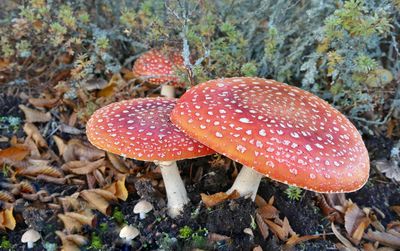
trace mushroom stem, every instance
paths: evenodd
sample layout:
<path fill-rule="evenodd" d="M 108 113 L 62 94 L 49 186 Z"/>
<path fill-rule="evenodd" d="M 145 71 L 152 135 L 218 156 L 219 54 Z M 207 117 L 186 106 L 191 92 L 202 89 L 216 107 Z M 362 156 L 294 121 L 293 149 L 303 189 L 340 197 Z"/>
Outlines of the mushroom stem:
<path fill-rule="evenodd" d="M 146 213 L 144 212 L 140 212 L 139 215 L 140 220 L 141 219 L 145 219 L 146 217 Z"/>
<path fill-rule="evenodd" d="M 30 241 L 27 242 L 27 247 L 28 249 L 32 249 L 33 247 L 34 242 Z"/>
<path fill-rule="evenodd" d="M 239 193 L 241 197 L 247 196 L 251 196 L 251 197 L 254 202 L 257 192 L 261 179 L 263 175 L 256 171 L 246 166 L 243 166 L 232 186 L 226 193 L 229 194 L 233 192 L 235 190 Z"/>
<path fill-rule="evenodd" d="M 175 96 L 175 87 L 170 85 L 164 84 L 161 86 L 161 90 L 160 94 L 163 96 L 170 98 L 174 98 Z"/>
<path fill-rule="evenodd" d="M 185 187 L 180 175 L 176 162 L 177 161 L 160 161 L 155 163 L 160 166 L 161 172 L 165 186 L 168 203 L 168 213 L 170 217 L 174 218 L 180 214 L 183 210 L 184 205 L 188 203 L 189 199 L 188 199 Z"/>

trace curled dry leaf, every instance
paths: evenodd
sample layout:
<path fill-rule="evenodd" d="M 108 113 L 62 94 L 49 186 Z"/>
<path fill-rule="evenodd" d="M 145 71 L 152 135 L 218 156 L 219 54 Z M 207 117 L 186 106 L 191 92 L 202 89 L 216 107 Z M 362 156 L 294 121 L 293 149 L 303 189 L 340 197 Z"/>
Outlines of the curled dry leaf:
<path fill-rule="evenodd" d="M 285 250 L 289 249 L 289 248 L 293 247 L 298 244 L 311 240 L 320 238 L 320 236 L 318 235 L 309 235 L 301 236 L 301 237 L 296 234 L 290 237 L 285 244 L 284 249 Z"/>
<path fill-rule="evenodd" d="M 13 212 L 13 208 L 11 207 L 12 208 L 7 208 L 1 211 L 0 212 L 0 229 L 7 229 L 5 228 L 12 230 L 15 228 L 16 224 L 15 217 L 14 219 Z"/>
<path fill-rule="evenodd" d="M 94 148 L 94 147 L 83 144 L 80 140 L 76 139 L 72 139 L 67 143 L 67 147 L 66 147 L 64 152 L 63 157 L 66 162 L 74 160 L 87 160 L 92 161 L 97 160 L 101 158 L 104 158 L 105 154 L 105 152 L 101 150 Z"/>
<path fill-rule="evenodd" d="M 208 236 L 208 241 L 212 243 L 222 241 L 229 241 L 231 238 L 228 236 L 215 233 L 209 233 Z"/>
<path fill-rule="evenodd" d="M 116 200 L 116 197 L 110 192 L 104 190 L 98 189 L 93 189 L 89 190 L 85 190 L 80 192 L 80 196 L 87 201 L 92 208 L 96 209 L 106 215 L 109 215 L 111 212 L 111 207 L 109 203 L 110 200 Z"/>
<path fill-rule="evenodd" d="M 400 218 L 400 205 L 394 205 L 396 206 L 391 206 L 390 209 L 393 210 Z"/>
<path fill-rule="evenodd" d="M 80 251 L 80 249 L 79 247 L 88 243 L 88 241 L 86 237 L 80 235 L 74 234 L 67 235 L 60 231 L 56 231 L 57 236 L 60 238 L 63 246 L 62 245 L 62 250 L 71 251 Z"/>
<path fill-rule="evenodd" d="M 77 211 L 81 210 L 82 206 L 82 205 L 78 198 L 79 197 L 79 193 L 74 193 L 73 195 L 69 196 L 62 197 L 58 198 L 59 201 L 63 208 L 63 211 L 66 212 L 71 210 L 75 210 Z"/>
<path fill-rule="evenodd" d="M 22 145 L 15 145 L 0 151 L 0 164 L 7 163 L 9 164 L 14 162 L 21 161 L 29 154 L 29 150 L 26 146 Z"/>
<path fill-rule="evenodd" d="M 279 217 L 279 211 L 273 206 L 269 204 L 265 204 L 265 205 L 257 209 L 258 214 L 263 218 L 261 219 L 274 219 Z"/>
<path fill-rule="evenodd" d="M 225 200 L 232 199 L 236 199 L 240 197 L 240 194 L 235 190 L 230 194 L 228 194 L 224 192 L 220 192 L 215 194 L 209 195 L 207 195 L 203 193 L 201 193 L 201 198 L 206 207 L 212 207 L 225 201 Z"/>
<path fill-rule="evenodd" d="M 123 161 L 118 157 L 114 154 L 107 152 L 107 156 L 112 165 L 118 172 L 125 173 L 129 173 L 129 170 Z"/>
<path fill-rule="evenodd" d="M 352 237 L 351 240 L 354 244 L 358 245 L 362 237 L 365 230 L 369 225 L 370 224 L 370 220 L 366 214 L 355 204 L 354 203 L 350 203 L 346 210 L 344 220 L 345 218 L 345 228 L 348 234 Z"/>
<path fill-rule="evenodd" d="M 59 100 L 59 98 L 29 98 L 28 101 L 29 103 L 38 108 L 52 108 L 56 106 Z"/>
<path fill-rule="evenodd" d="M 278 224 L 270 220 L 266 219 L 264 221 L 268 226 L 271 230 L 280 240 L 285 241 L 288 239 L 289 233 L 294 234 L 295 234 L 293 230 L 291 228 L 287 218 L 285 217 L 282 223 L 283 224 Z"/>
<path fill-rule="evenodd" d="M 69 134 L 76 135 L 82 134 L 85 132 L 75 127 L 64 124 L 61 124 L 59 128 L 61 132 Z"/>
<path fill-rule="evenodd" d="M 337 229 L 333 222 L 332 221 L 331 226 L 332 230 L 334 234 L 345 247 L 352 251 L 356 251 L 357 250 L 348 239 L 345 238 Z"/>
<path fill-rule="evenodd" d="M 106 190 L 110 192 L 115 195 L 118 199 L 120 199 L 124 201 L 128 198 L 128 192 L 125 186 L 125 181 L 126 177 L 124 176 L 123 175 L 120 179 L 108 186 L 104 188 Z"/>
<path fill-rule="evenodd" d="M 400 163 L 394 159 L 388 160 L 384 159 L 386 160 L 380 160 L 374 161 L 374 163 L 378 170 L 384 174 L 388 178 L 395 181 L 400 182 Z"/>
<path fill-rule="evenodd" d="M 24 105 L 19 105 L 19 108 L 24 112 L 26 121 L 31 123 L 38 122 L 47 122 L 51 120 L 51 115 L 49 112 L 45 113 L 41 111 L 29 108 Z"/>
<path fill-rule="evenodd" d="M 95 218 L 93 214 L 89 213 L 89 210 L 86 210 L 79 213 L 75 212 L 67 212 L 64 214 L 58 214 L 58 216 L 62 221 L 67 232 L 71 233 L 75 231 L 79 232 L 85 224 L 91 227 L 95 226 Z"/>
<path fill-rule="evenodd" d="M 268 238 L 269 234 L 269 229 L 268 227 L 260 215 L 256 212 L 256 222 L 259 228 L 260 232 L 264 239 L 264 240 Z"/>
<path fill-rule="evenodd" d="M 2 190 L 0 190 L 0 201 L 5 202 L 13 202 L 15 199 L 13 195 L 6 191 Z"/>
<path fill-rule="evenodd" d="M 53 138 L 54 142 L 55 142 L 59 152 L 60 157 L 61 156 L 63 156 L 65 150 L 67 145 L 65 143 L 63 139 L 56 135 L 54 135 Z"/>
<path fill-rule="evenodd" d="M 28 149 L 29 147 L 30 157 L 35 158 L 39 158 L 41 157 L 40 152 L 37 145 L 35 143 L 30 137 L 27 137 L 24 142 L 24 145 L 28 147 Z"/>
<path fill-rule="evenodd" d="M 46 147 L 48 146 L 47 143 L 36 126 L 34 124 L 30 123 L 25 123 L 25 124 L 23 128 L 24 132 L 26 133 L 28 137 L 32 138 L 35 143 L 40 147 Z"/>
<path fill-rule="evenodd" d="M 29 176 L 33 176 L 35 177 L 42 174 L 43 175 L 45 175 L 58 178 L 63 177 L 63 176 L 62 172 L 55 168 L 47 165 L 31 165 L 26 168 L 21 170 L 19 170 L 19 174 L 22 175 Z"/>
<path fill-rule="evenodd" d="M 93 162 L 86 160 L 76 160 L 70 161 L 64 164 L 61 168 L 62 170 L 71 172 L 75 174 L 84 175 L 91 173 L 95 170 L 99 168 L 104 165 L 104 159 L 100 159 L 98 160 Z"/>

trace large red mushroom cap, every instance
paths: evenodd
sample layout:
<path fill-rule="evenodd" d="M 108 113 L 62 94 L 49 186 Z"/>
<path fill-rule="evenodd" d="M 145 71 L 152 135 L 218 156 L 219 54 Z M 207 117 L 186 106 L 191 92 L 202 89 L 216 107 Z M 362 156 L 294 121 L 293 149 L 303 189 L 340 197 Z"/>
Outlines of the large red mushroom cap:
<path fill-rule="evenodd" d="M 180 82 L 174 71 L 177 68 L 184 68 L 184 62 L 183 58 L 179 52 L 170 50 L 166 51 L 158 50 L 153 49 L 145 53 L 138 58 L 135 62 L 133 69 L 133 73 L 138 76 L 144 78 L 149 82 L 155 84 L 167 84 L 180 87 L 184 86 L 184 83 Z"/>
<path fill-rule="evenodd" d="M 96 111 L 89 120 L 86 128 L 89 141 L 98 148 L 120 155 L 138 160 L 151 161 L 172 161 L 203 156 L 215 153 L 214 151 L 187 136 L 172 124 L 169 118 L 170 114 L 176 103 L 176 99 L 162 98 L 144 98 L 140 99 L 126 100 L 108 105 Z"/>
<path fill-rule="evenodd" d="M 272 80 L 242 77 L 212 80 L 196 86 L 184 94 L 178 102 L 171 114 L 171 121 L 190 136 L 211 148 L 275 180 L 306 189 L 322 193 L 355 191 L 363 186 L 369 177 L 369 156 L 361 137 L 354 125 L 343 115 L 323 100 L 310 93 L 295 87 Z"/>

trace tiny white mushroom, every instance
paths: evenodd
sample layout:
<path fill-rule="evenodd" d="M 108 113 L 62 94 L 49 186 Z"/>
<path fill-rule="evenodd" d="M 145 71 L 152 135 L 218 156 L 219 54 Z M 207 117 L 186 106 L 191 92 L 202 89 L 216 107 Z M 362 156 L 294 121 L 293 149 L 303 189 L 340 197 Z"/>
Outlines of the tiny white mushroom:
<path fill-rule="evenodd" d="M 41 237 L 40 233 L 33 229 L 29 229 L 22 235 L 21 240 L 22 243 L 27 243 L 27 248 L 29 249 L 33 248 L 33 243 L 39 240 Z"/>
<path fill-rule="evenodd" d="M 121 230 L 119 234 L 119 237 L 123 239 L 127 243 L 129 243 L 140 234 L 139 230 L 136 228 L 130 225 L 125 225 Z"/>
<path fill-rule="evenodd" d="M 133 211 L 135 214 L 139 214 L 140 219 L 145 219 L 146 215 L 146 213 L 150 212 L 153 208 L 153 205 L 149 202 L 145 200 L 140 200 L 135 206 L 133 210 Z"/>

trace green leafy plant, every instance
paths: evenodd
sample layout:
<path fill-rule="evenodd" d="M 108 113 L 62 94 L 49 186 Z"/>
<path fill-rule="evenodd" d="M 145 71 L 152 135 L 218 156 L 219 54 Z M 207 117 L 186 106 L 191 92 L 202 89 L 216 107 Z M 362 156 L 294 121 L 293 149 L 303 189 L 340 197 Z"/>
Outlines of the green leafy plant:
<path fill-rule="evenodd" d="M 0 248 L 6 250 L 11 250 L 11 244 L 7 237 L 8 236 L 2 236 L 1 242 L 0 244 Z"/>
<path fill-rule="evenodd" d="M 294 186 L 289 186 L 285 191 L 286 196 L 287 194 L 288 199 L 292 200 L 296 200 L 297 201 L 301 199 L 302 195 L 302 189 L 299 188 Z"/>
<path fill-rule="evenodd" d="M 112 218 L 120 225 L 124 223 L 125 222 L 124 215 L 119 209 L 119 208 L 116 207 L 113 212 L 112 214 Z"/>
<path fill-rule="evenodd" d="M 193 231 L 189 226 L 185 226 L 179 229 L 179 238 L 186 239 L 190 238 L 192 236 L 193 232 Z"/>
<path fill-rule="evenodd" d="M 92 233 L 91 239 L 91 243 L 89 247 L 87 248 L 89 249 L 98 250 L 102 249 L 103 245 L 101 238 L 95 233 Z"/>

